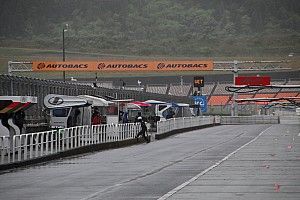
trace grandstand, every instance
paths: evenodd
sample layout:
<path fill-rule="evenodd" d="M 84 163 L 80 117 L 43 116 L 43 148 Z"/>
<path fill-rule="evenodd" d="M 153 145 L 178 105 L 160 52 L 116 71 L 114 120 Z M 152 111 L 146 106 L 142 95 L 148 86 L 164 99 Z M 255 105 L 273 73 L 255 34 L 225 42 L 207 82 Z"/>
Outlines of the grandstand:
<path fill-rule="evenodd" d="M 274 97 L 278 98 L 291 97 L 295 97 L 300 96 L 300 93 L 298 92 L 279 92 L 281 93 L 277 93 Z"/>
<path fill-rule="evenodd" d="M 96 83 L 97 87 L 100 87 L 113 89 L 114 88 L 113 83 L 112 81 L 100 81 L 102 82 L 98 82 Z"/>
<path fill-rule="evenodd" d="M 291 89 L 285 88 L 287 89 L 273 88 L 265 88 L 267 89 L 258 90 L 257 92 L 241 94 L 238 94 L 238 98 L 265 98 L 284 97 L 293 97 L 300 96 L 300 90 L 298 89 Z M 232 93 L 225 90 L 225 87 L 229 85 L 233 85 L 233 83 L 227 82 L 225 83 L 216 83 L 215 89 L 210 93 L 209 102 L 208 100 L 208 105 L 224 105 L 229 104 L 231 103 Z M 300 85 L 300 81 L 298 80 L 291 80 L 287 81 L 283 79 L 284 80 L 276 80 L 271 82 L 271 85 Z M 209 87 L 212 88 L 212 86 Z"/>
<path fill-rule="evenodd" d="M 255 94 L 254 98 L 274 98 L 277 93 L 258 93 L 256 94 Z"/>
<path fill-rule="evenodd" d="M 108 83 L 96 84 L 100 87 L 109 88 L 130 90 L 141 91 L 148 93 L 161 94 L 173 96 L 183 97 L 187 97 L 193 95 L 194 91 L 199 90 L 191 86 L 193 85 L 189 83 L 177 84 L 179 83 L 159 84 L 148 84 L 142 87 L 137 85 L 122 87 L 123 88 L 113 86 L 113 82 L 106 82 Z M 233 93 L 225 90 L 225 87 L 234 84 L 231 82 L 210 82 L 206 83 L 202 89 L 202 94 L 207 96 L 208 106 L 225 106 L 231 104 Z M 266 88 L 255 92 L 242 94 L 238 94 L 237 98 L 241 99 L 246 98 L 264 98 L 287 97 L 293 97 L 300 96 L 300 92 L 299 89 L 294 89 Z M 291 79 L 291 80 L 281 79 L 271 81 L 271 85 L 300 85 L 300 80 Z M 248 103 L 240 103 L 243 104 L 250 104 Z"/>
<path fill-rule="evenodd" d="M 147 85 L 146 88 L 146 92 L 160 94 L 167 94 L 168 85 L 166 84 L 162 85 L 158 85 L 159 84 L 155 85 Z"/>
<path fill-rule="evenodd" d="M 238 99 L 243 99 L 250 98 L 254 98 L 254 95 L 256 94 L 238 94 Z"/>
<path fill-rule="evenodd" d="M 232 82 L 228 82 L 220 83 L 218 82 L 214 92 L 212 93 L 215 95 L 231 95 L 232 93 L 225 90 L 225 87 L 229 85 L 232 85 Z"/>
<path fill-rule="evenodd" d="M 258 94 L 270 94 L 270 93 L 275 95 L 276 93 L 280 92 L 281 89 L 279 88 L 265 88 L 267 89 L 260 90 L 256 93 Z M 271 81 L 271 85 L 284 85 L 286 84 L 286 80 L 278 80 L 274 81 Z M 268 96 L 272 96 L 270 95 L 265 95 Z M 259 95 L 261 96 L 263 95 Z"/>
<path fill-rule="evenodd" d="M 139 85 L 115 86 L 112 81 L 97 82 L 95 88 L 95 82 L 87 82 L 73 81 L 65 82 L 48 80 L 44 80 L 24 77 L 4 75 L 0 75 L 0 95 L 5 96 L 11 95 L 18 96 L 38 96 L 38 101 L 37 105 L 30 108 L 30 112 L 36 117 L 44 115 L 43 111 L 43 97 L 50 93 L 59 94 L 63 94 L 73 96 L 83 94 L 99 96 L 108 96 L 120 99 L 132 98 L 141 101 L 151 99 L 158 99 L 162 101 L 172 101 L 186 103 L 190 103 L 193 101 L 188 97 L 193 94 L 193 90 L 198 90 L 189 83 L 177 84 L 172 83 L 166 84 L 149 84 L 141 86 Z M 202 89 L 202 94 L 207 96 L 208 106 L 209 106 L 208 111 L 214 110 L 215 113 L 219 109 L 222 113 L 229 114 L 232 101 L 233 93 L 225 90 L 225 87 L 234 84 L 231 82 L 212 82 L 204 85 Z M 268 88 L 257 92 L 238 94 L 237 98 L 269 98 L 296 97 L 300 97 L 300 89 L 290 89 L 286 88 L 282 89 L 272 89 Z M 286 80 L 282 79 L 273 81 L 272 84 L 277 85 L 300 85 L 300 80 Z M 241 103 L 240 107 L 251 104 L 256 104 L 252 102 L 253 103 Z M 251 113 L 254 113 L 258 110 L 255 107 L 251 109 Z M 246 106 L 243 110 L 247 111 Z M 213 107 L 215 109 L 209 109 Z"/>
<path fill-rule="evenodd" d="M 286 85 L 300 85 L 300 80 L 295 80 L 291 79 L 287 81 Z M 299 92 L 299 89 L 282 89 L 281 92 L 291 92 L 292 91 Z"/>
<path fill-rule="evenodd" d="M 170 84 L 169 92 L 168 93 L 169 95 L 182 96 L 189 96 L 191 92 L 192 88 L 192 85 L 190 84 Z"/>
<path fill-rule="evenodd" d="M 208 102 L 208 105 L 211 106 L 220 105 L 224 105 L 228 104 L 228 103 L 231 98 L 231 96 L 227 95 L 215 95 L 211 96 Z"/>
<path fill-rule="evenodd" d="M 128 85 L 126 86 L 125 86 L 121 89 L 129 90 L 138 91 L 142 91 L 145 89 L 141 86 L 136 86 L 134 85 L 130 86 L 132 85 Z"/>
<path fill-rule="evenodd" d="M 181 84 L 177 84 L 171 83 L 169 84 L 148 84 L 144 87 L 137 86 L 127 86 L 123 89 L 130 90 L 143 91 L 147 93 L 162 94 L 166 94 L 171 96 L 186 97 L 191 95 L 199 89 L 193 88 L 191 84 L 187 83 Z M 225 87 L 234 84 L 231 82 L 209 82 L 211 83 L 206 83 L 202 89 L 202 94 L 207 96 L 208 106 L 225 106 L 231 104 L 233 93 L 225 90 Z M 291 89 L 269 88 L 259 90 L 256 92 L 242 94 L 238 94 L 237 98 L 241 99 L 246 98 L 263 98 L 286 97 L 293 97 L 300 96 L 300 92 L 299 89 Z M 271 81 L 271 85 L 300 85 L 300 80 L 290 80 L 281 79 L 277 80 Z M 243 104 L 250 104 L 248 103 L 240 103 Z M 110 88 L 114 88 L 112 85 Z"/>
<path fill-rule="evenodd" d="M 202 93 L 208 96 L 209 96 L 214 92 L 216 87 L 216 83 L 206 83 L 203 88 L 203 89 Z"/>
<path fill-rule="evenodd" d="M 206 90 L 210 88 L 212 88 L 212 90 L 211 92 L 207 91 L 208 94 L 210 94 L 208 97 L 208 105 L 211 106 L 215 106 L 220 105 L 224 106 L 228 104 L 232 97 L 232 93 L 229 92 L 225 90 L 225 87 L 232 84 L 233 83 L 227 82 L 222 83 L 217 82 L 214 86 L 210 85 Z"/>

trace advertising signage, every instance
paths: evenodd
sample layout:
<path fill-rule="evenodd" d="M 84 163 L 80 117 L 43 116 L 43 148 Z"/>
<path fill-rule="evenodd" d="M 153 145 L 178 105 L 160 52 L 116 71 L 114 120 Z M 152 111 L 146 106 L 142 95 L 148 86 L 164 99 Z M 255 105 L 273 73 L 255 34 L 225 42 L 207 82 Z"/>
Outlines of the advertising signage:
<path fill-rule="evenodd" d="M 193 100 L 194 100 L 194 104 L 199 106 L 201 108 L 201 112 L 207 112 L 207 100 L 206 95 L 202 95 L 204 96 L 192 96 Z"/>
<path fill-rule="evenodd" d="M 267 76 L 238 76 L 240 77 L 235 77 L 235 85 L 242 85 L 257 86 L 261 86 L 270 85 L 271 77 Z"/>
<path fill-rule="evenodd" d="M 66 62 L 54 61 L 34 61 L 32 66 L 32 70 L 36 72 L 42 72 L 46 71 L 50 72 L 61 71 L 82 71 L 105 72 L 141 72 L 145 71 L 154 72 L 183 71 L 206 71 L 213 70 L 213 60 L 204 61 L 200 60 L 199 61 L 195 60 L 165 61 L 145 61 L 135 60 L 129 61 L 119 60 L 121 61 L 113 60 L 114 61 L 106 60 L 92 62 L 94 61 L 70 61 Z"/>
<path fill-rule="evenodd" d="M 194 87 L 204 87 L 204 77 L 202 76 L 198 76 L 194 77 Z"/>

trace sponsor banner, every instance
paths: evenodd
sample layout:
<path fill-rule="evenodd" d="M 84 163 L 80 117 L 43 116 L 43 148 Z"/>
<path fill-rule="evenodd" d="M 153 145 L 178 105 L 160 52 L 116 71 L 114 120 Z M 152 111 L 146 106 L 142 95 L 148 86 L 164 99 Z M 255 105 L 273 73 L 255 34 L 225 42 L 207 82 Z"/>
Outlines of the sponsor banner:
<path fill-rule="evenodd" d="M 235 85 L 242 85 L 257 86 L 261 86 L 270 85 L 271 77 L 267 76 L 237 76 L 239 77 L 235 77 Z"/>
<path fill-rule="evenodd" d="M 102 72 L 100 71 L 109 72 L 124 72 L 129 71 L 127 72 L 138 71 L 150 71 L 152 67 L 153 64 L 152 61 L 101 61 L 96 64 L 95 71 L 97 71 Z"/>
<path fill-rule="evenodd" d="M 196 61 L 191 61 L 100 61 L 96 62 L 86 61 L 71 61 L 65 62 L 53 61 L 34 61 L 32 67 L 33 71 L 86 71 L 110 72 L 129 72 L 152 71 L 157 71 L 155 72 L 164 71 L 204 71 L 213 70 L 213 61 L 209 60 L 210 61 Z"/>
<path fill-rule="evenodd" d="M 151 71 L 193 71 L 200 71 L 213 70 L 213 61 L 161 61 L 163 62 L 155 61 L 157 62 L 153 62 L 152 70 Z"/>
<path fill-rule="evenodd" d="M 201 112 L 207 112 L 207 100 L 206 95 L 202 95 L 204 96 L 192 96 L 193 100 L 194 98 L 194 103 L 195 105 L 199 105 L 201 109 Z"/>
<path fill-rule="evenodd" d="M 48 61 L 34 61 L 32 65 L 32 70 L 35 71 L 77 71 L 93 71 L 94 67 L 93 66 L 93 62 L 77 61 L 70 62 Z"/>

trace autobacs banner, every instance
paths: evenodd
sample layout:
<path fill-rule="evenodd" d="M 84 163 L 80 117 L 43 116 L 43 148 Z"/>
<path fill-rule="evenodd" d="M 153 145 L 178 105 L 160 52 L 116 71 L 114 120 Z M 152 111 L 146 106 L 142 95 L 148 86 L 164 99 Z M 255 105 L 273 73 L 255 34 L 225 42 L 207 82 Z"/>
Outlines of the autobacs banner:
<path fill-rule="evenodd" d="M 150 71 L 154 72 L 165 71 L 206 71 L 213 70 L 213 61 L 209 60 L 205 61 L 188 60 L 174 61 L 117 61 L 107 61 L 103 60 L 103 61 L 92 62 L 90 61 L 70 61 L 66 62 L 52 61 L 34 61 L 32 67 L 33 71 L 68 71 L 85 71 L 108 72 L 131 72 Z"/>

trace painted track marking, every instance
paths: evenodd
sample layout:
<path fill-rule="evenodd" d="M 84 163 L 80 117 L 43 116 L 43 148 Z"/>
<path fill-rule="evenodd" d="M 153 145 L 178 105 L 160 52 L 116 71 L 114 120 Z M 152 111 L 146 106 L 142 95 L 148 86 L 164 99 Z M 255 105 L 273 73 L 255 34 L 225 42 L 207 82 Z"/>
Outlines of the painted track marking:
<path fill-rule="evenodd" d="M 262 134 L 272 127 L 271 125 L 270 127 L 269 127 L 263 131 L 258 135 L 250 141 L 247 143 L 243 145 L 231 153 L 229 154 L 221 160 L 216 163 L 203 171 L 195 176 L 189 180 L 180 185 L 167 193 L 161 197 L 156 200 L 165 200 L 167 199 L 176 193 L 180 190 L 196 180 L 205 174 L 221 164 L 222 163 L 227 160 L 233 155 L 243 148 L 257 140 Z M 300 132 L 299 134 L 298 137 L 300 134 Z"/>

